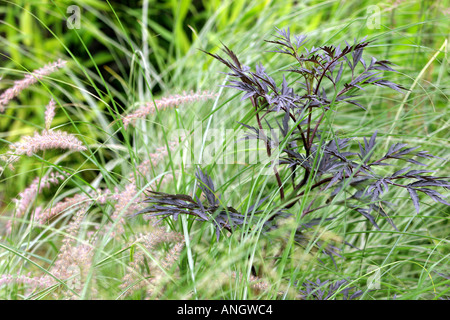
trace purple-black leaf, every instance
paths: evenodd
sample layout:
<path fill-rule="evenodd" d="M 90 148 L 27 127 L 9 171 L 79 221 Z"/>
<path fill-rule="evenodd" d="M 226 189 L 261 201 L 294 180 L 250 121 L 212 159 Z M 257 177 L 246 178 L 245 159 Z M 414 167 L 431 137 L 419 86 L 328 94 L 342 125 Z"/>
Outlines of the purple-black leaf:
<path fill-rule="evenodd" d="M 407 189 L 410 195 L 415 207 L 417 213 L 419 213 L 420 209 L 419 200 L 419 198 L 415 189 L 408 187 Z"/>

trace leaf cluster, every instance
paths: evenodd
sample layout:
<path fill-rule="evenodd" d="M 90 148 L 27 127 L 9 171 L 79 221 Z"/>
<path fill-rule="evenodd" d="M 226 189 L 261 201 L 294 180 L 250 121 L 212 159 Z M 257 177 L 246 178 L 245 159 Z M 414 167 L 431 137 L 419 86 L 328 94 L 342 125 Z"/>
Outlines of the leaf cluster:
<path fill-rule="evenodd" d="M 295 66 L 284 72 L 300 74 L 299 88 L 290 86 L 284 73 L 280 86 L 261 64 L 257 65 L 254 72 L 249 67 L 242 64 L 235 53 L 225 46 L 223 50 L 229 58 L 224 58 L 216 54 L 207 53 L 231 69 L 227 74 L 231 79 L 226 86 L 245 92 L 241 100 L 249 99 L 255 111 L 257 127 L 246 124 L 241 124 L 253 133 L 249 137 L 262 140 L 266 143 L 267 155 L 271 156 L 274 151 L 273 142 L 268 136 L 272 128 L 266 118 L 269 114 L 273 114 L 283 136 L 278 140 L 284 142 L 280 154 L 280 162 L 272 165 L 279 188 L 280 198 L 284 203 L 284 207 L 289 208 L 302 199 L 308 186 L 310 190 L 317 189 L 322 193 L 328 190 L 329 195 L 326 201 L 328 205 L 344 205 L 359 213 L 370 221 L 375 227 L 379 228 L 372 213 L 376 212 L 385 217 L 396 228 L 383 207 L 389 207 L 389 203 L 382 198 L 392 187 L 403 188 L 408 191 L 416 209 L 419 213 L 419 198 L 416 192 L 421 192 L 438 202 L 449 205 L 442 195 L 431 187 L 449 188 L 449 183 L 446 177 L 434 177 L 426 170 L 412 170 L 406 166 L 391 174 L 379 174 L 375 167 L 393 165 L 392 161 L 400 160 L 420 166 L 427 166 L 417 159 L 433 159 L 433 155 L 426 151 L 417 151 L 418 147 L 410 147 L 404 143 L 394 143 L 383 156 L 374 160 L 375 154 L 379 153 L 376 142 L 377 131 L 368 140 L 365 136 L 362 143 L 358 142 L 360 152 L 351 152 L 351 142 L 355 139 L 337 137 L 331 128 L 324 127 L 324 118 L 327 112 L 336 112 L 335 106 L 339 103 L 348 103 L 366 109 L 355 99 L 365 86 L 377 86 L 386 87 L 402 93 L 405 89 L 402 85 L 391 82 L 382 75 L 383 72 L 395 72 L 392 62 L 371 57 L 367 62 L 362 54 L 371 42 L 363 39 L 352 44 L 346 43 L 344 47 L 331 45 L 319 47 L 305 48 L 307 38 L 304 34 L 291 36 L 290 29 L 278 30 L 274 40 L 266 41 L 276 45 L 275 53 L 286 55 L 294 59 Z M 283 164 L 290 170 L 291 185 L 282 182 L 278 166 Z M 355 189 L 346 198 L 338 201 L 331 200 L 347 186 Z M 302 215 L 321 209 L 325 205 L 313 207 L 314 199 Z M 348 67 L 351 76 L 344 80 L 344 67 Z M 313 179 L 312 185 L 306 186 L 309 179 Z M 286 190 L 290 190 L 290 195 L 286 196 Z M 324 137 L 334 137 L 328 140 Z"/>
<path fill-rule="evenodd" d="M 276 220 L 290 215 L 288 210 L 308 197 L 308 204 L 303 210 L 302 217 L 332 205 L 342 206 L 359 214 L 370 222 L 375 228 L 379 229 L 375 214 L 382 216 L 397 230 L 388 212 L 393 205 L 383 198 L 391 188 L 402 188 L 407 190 L 418 214 L 420 207 L 419 193 L 423 193 L 435 201 L 446 205 L 450 205 L 435 188 L 450 188 L 448 177 L 437 177 L 430 174 L 431 170 L 418 170 L 405 165 L 393 173 L 380 172 L 377 168 L 400 163 L 406 163 L 426 167 L 422 160 L 435 157 L 427 151 L 419 151 L 405 143 L 393 143 L 385 153 L 378 150 L 377 131 L 369 138 L 364 137 L 353 150 L 352 143 L 356 138 L 341 138 L 335 134 L 335 129 L 325 126 L 324 117 L 329 112 L 336 112 L 336 104 L 346 103 L 365 109 L 357 99 L 358 93 L 368 86 L 382 86 L 401 92 L 406 90 L 402 85 L 391 82 L 383 76 L 382 72 L 396 72 L 391 61 L 364 58 L 363 53 L 371 42 L 364 39 L 342 47 L 330 45 L 320 47 L 304 48 L 308 38 L 304 35 L 291 36 L 290 29 L 277 31 L 275 39 L 266 42 L 276 45 L 275 53 L 288 56 L 294 60 L 295 65 L 284 73 L 280 84 L 268 73 L 262 64 L 257 64 L 254 70 L 244 65 L 234 52 L 224 45 L 225 58 L 217 54 L 206 53 L 224 64 L 230 70 L 227 74 L 231 80 L 223 86 L 244 92 L 241 101 L 249 101 L 254 112 L 256 126 L 240 123 L 251 133 L 245 138 L 262 140 L 265 145 L 268 158 L 278 151 L 280 162 L 271 164 L 278 188 L 280 202 L 275 212 L 259 210 L 264 200 L 252 205 L 247 212 L 240 212 L 232 207 L 224 207 L 208 174 L 199 169 L 196 175 L 200 189 L 207 202 L 203 202 L 196 196 L 151 192 L 146 201 L 150 206 L 139 212 L 165 218 L 171 216 L 176 220 L 180 214 L 192 215 L 199 221 L 214 223 L 218 239 L 222 228 L 232 232 L 235 228 L 246 226 L 251 230 L 261 219 L 255 219 L 260 212 L 269 213 L 263 221 L 262 230 L 266 232 L 276 228 Z M 297 230 L 297 243 L 301 243 L 304 230 L 313 227 L 318 220 L 312 219 L 307 223 L 300 225 Z M 271 137 L 270 116 L 278 126 L 282 137 Z M 291 73 L 299 79 L 296 87 L 286 81 Z M 329 245 L 322 251 L 330 255 L 337 254 L 337 250 Z M 282 177 L 289 178 L 283 182 Z"/>

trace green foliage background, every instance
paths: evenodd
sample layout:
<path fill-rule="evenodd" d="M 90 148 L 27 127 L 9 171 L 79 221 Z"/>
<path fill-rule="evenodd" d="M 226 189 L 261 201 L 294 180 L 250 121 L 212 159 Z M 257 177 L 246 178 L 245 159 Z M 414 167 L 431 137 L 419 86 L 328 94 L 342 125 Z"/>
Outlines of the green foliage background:
<path fill-rule="evenodd" d="M 69 60 L 68 67 L 24 92 L 9 105 L 5 113 L 0 115 L 0 153 L 5 152 L 11 142 L 17 141 L 21 135 L 29 135 L 43 126 L 44 107 L 52 96 L 57 98 L 63 111 L 57 114 L 52 125 L 81 135 L 83 141 L 92 146 L 90 156 L 74 155 L 60 160 L 58 152 L 45 154 L 45 160 L 23 159 L 13 172 L 7 170 L 0 178 L 0 213 L 5 213 L 15 205 L 10 201 L 57 158 L 61 167 L 71 167 L 81 175 L 67 184 L 71 187 L 88 184 L 102 171 L 106 184 L 112 188 L 120 183 L 138 161 L 137 144 L 151 152 L 167 140 L 168 132 L 177 127 L 192 128 L 195 121 L 211 122 L 211 126 L 236 127 L 236 122 L 249 118 L 246 107 L 233 92 L 226 91 L 218 107 L 212 111 L 211 104 L 198 104 L 147 120 L 145 131 L 141 126 L 134 132 L 124 130 L 119 121 L 121 114 L 132 109 L 139 102 L 188 90 L 219 91 L 224 79 L 224 67 L 197 49 L 218 53 L 222 41 L 253 67 L 259 61 L 276 72 L 286 67 L 286 61 L 278 60 L 272 53 L 262 54 L 272 49 L 264 40 L 275 34 L 275 28 L 290 28 L 292 33 L 309 35 L 309 46 L 341 43 L 366 36 L 374 41 L 369 50 L 371 55 L 394 62 L 399 73 L 392 80 L 412 90 L 405 97 L 385 89 L 370 89 L 363 101 L 369 111 L 344 107 L 332 122 L 344 137 L 369 136 L 377 129 L 391 139 L 410 141 L 438 156 L 447 158 L 449 145 L 449 89 L 448 53 L 450 1 L 335 1 L 268 1 L 172 0 L 168 1 L 28 0 L 6 1 L 0 2 L 0 91 L 5 90 L 24 74 L 60 57 Z M 391 297 L 409 287 L 413 289 L 402 298 L 439 297 L 435 287 L 442 286 L 441 296 L 447 292 L 448 281 L 431 283 L 428 267 L 448 270 L 448 240 L 449 213 L 447 209 L 427 201 L 427 212 L 411 224 L 412 204 L 401 206 L 397 217 L 399 226 L 408 227 L 397 238 L 386 241 L 386 234 L 339 227 L 333 230 L 362 243 L 375 243 L 364 252 L 346 256 L 347 262 L 338 270 L 333 270 L 331 264 L 315 273 L 344 276 L 350 274 L 362 275 L 367 264 L 387 266 L 384 276 L 385 296 Z M 223 191 L 233 182 L 237 167 L 213 166 L 212 174 Z M 68 29 L 66 22 L 68 16 L 67 7 L 77 5 L 81 14 L 80 29 Z M 193 184 L 188 173 L 173 187 L 178 192 L 189 192 Z M 199 263 L 198 279 L 208 279 L 209 262 Z M 432 166 L 443 175 L 449 175 L 446 161 L 435 161 Z M 374 10 L 380 10 L 380 28 L 369 28 Z M 119 159 L 118 165 L 106 170 L 108 162 Z M 350 261 L 361 261 L 360 267 L 350 266 Z M 228 297 L 243 297 L 242 291 Z M 212 252 L 212 257 L 227 248 Z M 220 297 L 220 293 L 213 293 L 210 298 Z M 110 143 L 124 148 L 108 147 Z M 231 202 L 243 200 L 231 198 Z M 170 163 L 163 168 L 169 170 Z"/>

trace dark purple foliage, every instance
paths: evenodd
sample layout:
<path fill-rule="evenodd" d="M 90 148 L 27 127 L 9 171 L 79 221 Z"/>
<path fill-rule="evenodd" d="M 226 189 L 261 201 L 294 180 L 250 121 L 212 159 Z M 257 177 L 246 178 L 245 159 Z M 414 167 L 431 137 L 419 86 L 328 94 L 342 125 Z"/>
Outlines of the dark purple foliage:
<path fill-rule="evenodd" d="M 231 80 L 224 86 L 244 92 L 241 100 L 249 100 L 255 112 L 256 126 L 240 123 L 250 132 L 245 139 L 259 139 L 264 142 L 269 158 L 274 149 L 273 137 L 268 134 L 272 128 L 267 119 L 271 116 L 280 129 L 285 146 L 280 156 L 280 166 L 273 165 L 273 169 L 280 197 L 277 207 L 284 209 L 274 212 L 263 210 L 267 216 L 264 220 L 257 216 L 264 201 L 254 204 L 248 212 L 239 212 L 231 207 L 224 207 L 214 188 L 211 178 L 200 169 L 196 174 L 199 188 L 208 202 L 204 203 L 196 196 L 151 192 L 147 200 L 149 207 L 137 213 L 165 218 L 171 216 L 176 220 L 180 214 L 192 215 L 199 221 L 214 223 L 218 239 L 222 228 L 232 232 L 235 228 L 244 226 L 251 230 L 258 221 L 263 221 L 263 233 L 276 227 L 275 220 L 289 215 L 288 210 L 298 203 L 306 193 L 311 194 L 312 190 L 329 195 L 321 204 L 316 204 L 316 196 L 302 212 L 302 217 L 331 205 L 343 206 L 359 214 L 378 229 L 377 216 L 383 217 L 396 229 L 395 224 L 387 212 L 392 205 L 382 198 L 393 188 L 403 188 L 407 190 L 417 213 L 420 209 L 420 194 L 424 194 L 440 204 L 449 205 L 442 194 L 431 188 L 449 188 L 450 184 L 446 177 L 431 176 L 429 170 L 415 170 L 405 166 L 390 174 L 379 174 L 376 169 L 380 166 L 392 165 L 392 161 L 424 166 L 418 159 L 428 159 L 434 157 L 426 151 L 419 151 L 405 143 L 394 143 L 386 153 L 380 152 L 377 142 L 377 131 L 369 138 L 364 137 L 351 152 L 352 139 L 338 137 L 331 128 L 321 128 L 326 111 L 335 111 L 334 106 L 339 103 L 347 103 L 365 109 L 356 99 L 357 92 L 370 85 L 386 87 L 401 92 L 407 89 L 385 79 L 380 73 L 395 71 L 391 62 L 374 58 L 367 62 L 362 55 L 370 42 L 363 39 L 342 47 L 331 45 L 308 49 L 302 47 L 306 42 L 306 36 L 291 36 L 289 29 L 279 30 L 274 40 L 266 41 L 277 46 L 275 52 L 292 57 L 298 64 L 285 72 L 301 75 L 300 89 L 295 89 L 288 84 L 287 77 L 283 75 L 280 86 L 261 64 L 257 64 L 254 71 L 241 63 L 236 54 L 224 45 L 223 50 L 227 58 L 211 53 L 206 53 L 221 62 L 230 70 L 228 74 Z M 296 241 L 300 246 L 305 239 L 302 232 L 321 220 L 313 219 L 298 228 Z M 337 255 L 338 249 L 328 244 L 321 250 L 330 256 Z M 308 283 L 305 291 L 322 284 Z M 339 193 L 345 194 L 345 199 L 335 200 Z M 280 178 L 290 175 L 290 183 Z M 335 290 L 344 283 L 338 283 L 336 289 L 333 285 L 330 289 Z M 335 137 L 326 141 L 327 136 Z M 350 70 L 346 75 L 344 69 Z M 377 154 L 385 155 L 377 158 Z"/>
<path fill-rule="evenodd" d="M 356 287 L 346 287 L 349 283 L 346 279 L 338 281 L 332 282 L 328 280 L 321 282 L 319 278 L 315 282 L 307 280 L 306 282 L 302 284 L 300 292 L 304 299 L 321 300 L 330 300 L 333 295 L 336 293 L 335 300 L 341 293 L 343 300 L 353 300 L 361 296 L 364 293 L 360 290 L 357 290 L 350 294 Z"/>
<path fill-rule="evenodd" d="M 265 233 L 272 231 L 277 228 L 277 219 L 286 218 L 291 215 L 283 210 L 273 213 L 273 219 L 262 220 L 259 214 L 263 211 L 259 209 L 267 198 L 263 198 L 248 208 L 247 212 L 242 213 L 231 207 L 225 207 L 220 204 L 219 197 L 214 191 L 214 185 L 209 175 L 199 169 L 196 174 L 198 185 L 203 195 L 206 199 L 208 203 L 203 203 L 196 195 L 194 200 L 191 196 L 180 194 L 170 194 L 159 192 L 149 191 L 149 195 L 143 202 L 151 205 L 134 215 L 145 214 L 151 217 L 159 217 L 162 219 L 172 216 L 175 221 L 181 213 L 195 217 L 198 221 L 211 223 L 215 226 L 217 241 L 220 239 L 220 234 L 223 229 L 232 232 L 237 228 L 241 228 L 245 224 L 250 228 L 257 225 L 259 221 L 263 221 L 262 232 Z M 308 245 L 308 238 L 302 234 L 321 222 L 321 219 L 313 219 L 300 225 L 296 231 L 295 240 L 298 245 Z M 324 253 L 328 255 L 333 259 L 333 255 L 338 255 L 339 249 L 329 244 L 325 245 L 318 240 L 317 247 Z"/>
<path fill-rule="evenodd" d="M 290 30 L 278 30 L 274 40 L 266 40 L 277 46 L 275 52 L 290 56 L 298 62 L 297 66 L 285 71 L 301 75 L 303 79 L 300 92 L 289 86 L 284 74 L 280 87 L 261 64 L 257 65 L 254 72 L 247 66 L 243 66 L 235 53 L 224 45 L 224 51 L 231 60 L 225 59 L 216 54 L 206 53 L 223 63 L 232 71 L 228 73 L 231 79 L 228 86 L 245 92 L 242 100 L 249 99 L 256 113 L 257 128 L 247 124 L 241 124 L 252 132 L 247 138 L 263 140 L 267 146 L 267 152 L 270 157 L 272 143 L 263 131 L 270 132 L 271 128 L 266 118 L 272 112 L 287 144 L 282 151 L 280 164 L 286 164 L 291 171 L 292 188 L 281 180 L 279 171 L 274 166 L 274 173 L 279 187 L 280 197 L 286 209 L 292 207 L 302 197 L 309 178 L 314 177 L 312 189 L 331 190 L 328 203 L 347 185 L 357 190 L 346 199 L 333 204 L 346 206 L 361 214 L 378 229 L 373 212 L 383 215 L 395 229 L 396 227 L 383 208 L 390 205 L 381 198 L 392 187 L 405 188 L 409 193 L 417 212 L 419 212 L 419 192 L 427 195 L 435 201 L 449 205 L 442 195 L 429 187 L 449 188 L 450 184 L 446 178 L 425 175 L 431 171 L 402 169 L 390 175 L 380 175 L 375 170 L 376 166 L 387 166 L 391 160 L 402 160 L 416 165 L 425 166 L 418 158 L 428 159 L 434 157 L 426 151 L 417 151 L 418 147 L 410 147 L 404 143 L 393 144 L 382 158 L 373 159 L 379 151 L 376 143 L 377 131 L 369 138 L 363 137 L 363 143 L 358 142 L 359 152 L 348 151 L 352 139 L 340 139 L 330 130 L 320 129 L 325 113 L 339 103 L 348 103 L 364 109 L 356 99 L 356 92 L 369 85 L 382 86 L 401 92 L 406 89 L 400 85 L 388 81 L 380 74 L 385 71 L 395 72 L 390 61 L 371 58 L 369 64 L 364 60 L 363 53 L 370 42 L 363 39 L 351 45 L 347 43 L 343 48 L 331 45 L 308 49 L 302 47 L 306 42 L 306 35 L 291 36 Z M 346 65 L 351 70 L 351 79 L 344 83 L 343 72 Z M 325 132 L 335 137 L 329 141 L 321 139 Z M 316 121 L 312 119 L 313 112 L 321 114 Z M 290 196 L 285 196 L 285 190 L 292 190 Z M 308 208 L 304 215 L 316 210 Z M 262 119 L 266 120 L 267 128 L 263 127 Z M 281 124 L 277 119 L 282 113 Z M 306 116 L 306 121 L 297 121 Z M 303 178 L 297 176 L 303 171 Z M 328 81 L 331 87 L 324 84 Z"/>

